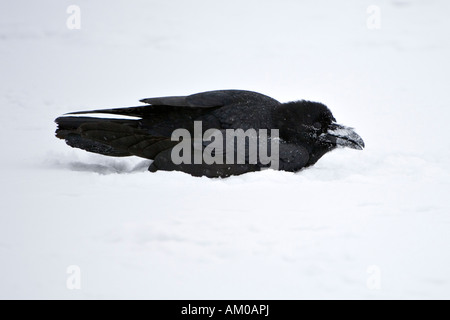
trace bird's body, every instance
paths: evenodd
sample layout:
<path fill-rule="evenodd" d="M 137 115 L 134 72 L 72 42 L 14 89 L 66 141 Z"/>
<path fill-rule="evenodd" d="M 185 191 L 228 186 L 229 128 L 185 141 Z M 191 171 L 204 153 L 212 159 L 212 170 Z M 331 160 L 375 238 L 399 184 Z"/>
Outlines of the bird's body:
<path fill-rule="evenodd" d="M 258 145 L 257 151 L 261 152 L 261 143 L 268 145 L 272 156 L 277 155 L 278 170 L 296 171 L 316 163 L 324 154 L 340 145 L 360 149 L 364 147 L 362 139 L 351 129 L 336 124 L 333 116 L 327 107 L 320 103 L 305 101 L 282 103 L 270 97 L 254 92 L 238 90 L 219 90 L 183 96 L 142 99 L 144 106 L 76 112 L 56 119 L 58 126 L 56 133 L 57 137 L 65 140 L 68 145 L 88 151 L 109 156 L 137 156 L 154 160 L 149 171 L 166 170 L 176 170 L 186 172 L 195 176 L 224 177 L 258 170 L 269 166 L 258 159 L 252 161 L 250 155 L 252 137 L 248 136 L 243 149 L 233 148 L 236 153 L 245 152 L 245 162 L 228 162 L 225 153 L 221 157 L 216 148 L 212 154 L 219 160 L 212 164 L 205 161 L 194 161 L 181 163 L 174 160 L 174 150 L 181 141 L 170 139 L 175 131 L 180 129 L 192 136 L 199 133 L 194 129 L 201 123 L 201 136 L 211 131 L 215 138 L 210 140 L 211 145 L 219 137 L 224 139 L 223 146 L 227 145 L 226 137 L 230 130 L 240 130 L 247 133 L 256 132 L 254 139 Z M 76 115 L 93 113 L 111 114 L 138 117 L 135 119 L 110 119 Z M 208 143 L 202 141 L 200 145 L 201 153 L 208 149 Z M 193 139 L 190 143 L 194 154 L 199 148 Z M 273 129 L 277 129 L 277 137 L 273 136 Z M 268 132 L 264 136 L 261 132 Z"/>

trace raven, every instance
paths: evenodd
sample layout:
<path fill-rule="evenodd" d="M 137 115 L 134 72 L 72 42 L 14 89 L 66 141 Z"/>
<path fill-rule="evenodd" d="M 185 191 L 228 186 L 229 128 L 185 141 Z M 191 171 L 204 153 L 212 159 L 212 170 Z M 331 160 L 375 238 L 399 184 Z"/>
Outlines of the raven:
<path fill-rule="evenodd" d="M 178 129 L 195 136 L 196 124 L 201 123 L 200 137 L 209 132 L 215 136 L 210 142 L 222 139 L 217 133 L 225 133 L 226 138 L 229 130 L 255 130 L 272 130 L 267 135 L 256 133 L 259 148 L 270 145 L 266 152 L 273 155 L 277 150 L 277 169 L 294 172 L 314 164 L 326 153 L 338 147 L 348 147 L 361 150 L 366 146 L 361 137 L 351 128 L 338 124 L 330 111 L 324 104 L 303 100 L 285 103 L 281 103 L 271 97 L 255 92 L 239 90 L 218 90 L 189 95 L 142 99 L 143 106 L 73 112 L 56 119 L 57 126 L 56 136 L 64 140 L 69 146 L 104 155 L 117 157 L 136 156 L 153 160 L 148 170 L 154 172 L 158 170 L 186 172 L 194 176 L 223 177 L 257 171 L 270 166 L 259 158 L 251 160 L 249 155 L 251 137 L 248 135 L 242 150 L 233 145 L 230 149 L 236 153 L 245 152 L 245 157 L 241 157 L 241 161 L 224 163 L 226 153 L 218 149 L 210 153 L 221 161 L 209 162 L 203 159 L 199 161 L 174 161 L 174 154 L 192 157 L 190 150 L 180 150 L 180 141 L 173 139 L 173 133 Z M 199 145 L 194 138 L 189 144 L 195 150 L 205 151 L 209 144 L 203 140 Z M 123 116 L 121 118 L 98 118 L 91 114 L 106 114 Z"/>

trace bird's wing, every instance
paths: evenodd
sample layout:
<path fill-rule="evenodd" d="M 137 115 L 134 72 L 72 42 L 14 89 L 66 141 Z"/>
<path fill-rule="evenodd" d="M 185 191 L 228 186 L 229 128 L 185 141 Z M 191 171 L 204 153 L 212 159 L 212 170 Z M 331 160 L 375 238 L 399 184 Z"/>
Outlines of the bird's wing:
<path fill-rule="evenodd" d="M 265 95 L 256 92 L 241 90 L 218 90 L 216 91 L 211 91 L 185 96 L 162 97 L 154 98 L 148 98 L 140 100 L 141 102 L 153 105 L 159 105 L 181 107 L 204 108 L 220 107 L 237 103 L 268 102 L 272 103 L 277 101 L 274 99 Z"/>
<path fill-rule="evenodd" d="M 142 106 L 107 109 L 100 109 L 84 111 L 80 111 L 68 113 L 68 115 L 93 114 L 95 113 L 120 115 L 125 116 L 131 116 L 143 118 L 149 118 L 158 114 L 170 112 L 188 114 L 190 119 L 203 114 L 208 110 L 201 110 L 221 107 L 234 104 L 267 104 L 280 103 L 276 100 L 263 94 L 242 90 L 218 90 L 194 94 L 187 96 L 177 96 L 165 97 L 147 98 L 140 101 L 149 105 Z M 182 113 L 180 108 L 183 109 Z"/>

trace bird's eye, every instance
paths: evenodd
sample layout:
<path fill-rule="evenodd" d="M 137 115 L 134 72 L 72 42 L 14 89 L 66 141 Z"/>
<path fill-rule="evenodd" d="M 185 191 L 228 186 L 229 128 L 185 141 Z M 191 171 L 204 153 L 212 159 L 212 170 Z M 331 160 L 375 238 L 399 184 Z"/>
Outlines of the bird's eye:
<path fill-rule="evenodd" d="M 313 124 L 313 127 L 318 130 L 321 130 L 322 126 L 320 122 L 317 122 Z"/>

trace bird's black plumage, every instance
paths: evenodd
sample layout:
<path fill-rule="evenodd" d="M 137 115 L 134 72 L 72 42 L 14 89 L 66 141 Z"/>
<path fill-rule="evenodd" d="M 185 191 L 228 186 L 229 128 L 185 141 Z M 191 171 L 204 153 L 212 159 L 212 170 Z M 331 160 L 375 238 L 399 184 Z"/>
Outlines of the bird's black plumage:
<path fill-rule="evenodd" d="M 203 134 L 209 129 L 215 129 L 225 133 L 227 129 L 258 130 L 265 129 L 269 130 L 266 143 L 269 145 L 277 139 L 279 151 L 279 170 L 296 171 L 314 164 L 326 153 L 340 146 L 362 149 L 365 143 L 352 129 L 337 124 L 330 110 L 323 104 L 304 100 L 286 103 L 281 103 L 270 97 L 254 92 L 238 90 L 220 90 L 182 96 L 141 99 L 145 106 L 75 112 L 56 119 L 58 126 L 55 136 L 65 140 L 69 146 L 79 148 L 87 151 L 115 157 L 136 156 L 154 160 L 149 169 L 150 171 L 165 170 L 171 171 L 175 170 L 189 173 L 195 176 L 224 177 L 258 170 L 268 166 L 260 161 L 249 161 L 249 140 L 245 146 L 246 157 L 244 163 L 223 164 L 219 163 L 208 164 L 204 161 L 194 164 L 194 162 L 175 164 L 172 158 L 172 151 L 179 142 L 171 140 L 172 133 L 178 129 L 184 129 L 192 135 L 194 134 L 194 121 L 201 121 Z M 138 117 L 135 119 L 110 119 L 85 116 L 93 113 L 109 114 Z M 270 129 L 279 129 L 279 137 L 271 136 Z M 203 142 L 202 150 L 207 147 L 208 143 Z M 257 135 L 258 142 L 264 139 Z"/>

